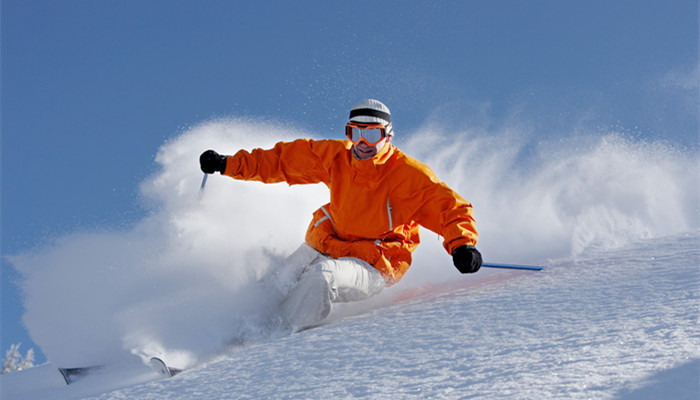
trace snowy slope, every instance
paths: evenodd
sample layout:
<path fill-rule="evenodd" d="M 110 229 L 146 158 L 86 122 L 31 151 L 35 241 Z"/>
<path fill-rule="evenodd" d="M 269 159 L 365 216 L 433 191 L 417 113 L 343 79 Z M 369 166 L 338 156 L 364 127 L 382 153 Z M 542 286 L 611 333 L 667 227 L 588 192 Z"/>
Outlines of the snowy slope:
<path fill-rule="evenodd" d="M 63 385 L 57 372 L 48 365 L 2 377 L 2 399 L 61 399 L 84 398 L 117 399 L 340 398 L 448 398 L 521 399 L 699 399 L 700 335 L 698 324 L 700 297 L 700 231 L 639 242 L 620 249 L 579 256 L 576 260 L 551 261 L 543 272 L 484 272 L 476 286 L 467 277 L 411 290 L 398 288 L 387 291 L 380 299 L 352 310 L 338 310 L 345 318 L 312 330 L 231 349 L 171 379 L 159 379 L 145 367 L 129 372 L 123 370 L 88 378 L 69 386 Z"/>

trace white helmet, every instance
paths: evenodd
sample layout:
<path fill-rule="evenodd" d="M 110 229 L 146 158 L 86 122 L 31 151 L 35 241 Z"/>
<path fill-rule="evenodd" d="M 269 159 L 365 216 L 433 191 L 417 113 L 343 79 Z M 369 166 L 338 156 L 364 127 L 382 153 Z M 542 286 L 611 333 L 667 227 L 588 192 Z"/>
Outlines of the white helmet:
<path fill-rule="evenodd" d="M 386 105 L 379 101 L 374 99 L 367 99 L 357 104 L 350 109 L 349 122 L 375 124 L 381 124 L 385 126 L 387 135 L 393 135 L 393 130 L 391 126 L 391 118 L 390 111 Z"/>

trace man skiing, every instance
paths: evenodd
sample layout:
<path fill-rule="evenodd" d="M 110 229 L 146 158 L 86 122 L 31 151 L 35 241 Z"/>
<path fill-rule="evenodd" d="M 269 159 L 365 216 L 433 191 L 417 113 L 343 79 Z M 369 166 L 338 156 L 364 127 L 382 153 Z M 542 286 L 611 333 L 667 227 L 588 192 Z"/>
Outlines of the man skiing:
<path fill-rule="evenodd" d="M 323 182 L 330 190 L 330 202 L 315 211 L 306 233 L 305 242 L 293 256 L 301 266 L 298 278 L 280 307 L 284 320 L 294 331 L 317 324 L 327 317 L 334 303 L 362 300 L 377 294 L 384 288 L 398 282 L 410 266 L 412 253 L 419 244 L 419 224 L 444 237 L 443 246 L 452 257 L 455 267 L 462 273 L 475 273 L 482 265 L 482 256 L 475 247 L 478 238 L 471 204 L 440 181 L 427 166 L 404 154 L 391 143 L 393 133 L 389 108 L 379 101 L 369 98 L 352 107 L 346 130 L 347 140 L 321 140 L 301 139 L 291 142 L 279 142 L 270 150 L 255 149 L 250 152 L 241 150 L 232 156 L 223 156 L 212 150 L 205 151 L 200 157 L 201 170 L 208 174 L 219 172 L 235 179 L 260 181 L 266 183 L 310 184 Z"/>

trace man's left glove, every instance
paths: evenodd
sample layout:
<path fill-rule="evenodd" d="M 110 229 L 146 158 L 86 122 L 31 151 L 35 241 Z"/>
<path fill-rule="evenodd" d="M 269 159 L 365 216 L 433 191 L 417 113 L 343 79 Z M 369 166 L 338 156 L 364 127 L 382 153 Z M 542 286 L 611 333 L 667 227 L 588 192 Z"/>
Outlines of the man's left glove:
<path fill-rule="evenodd" d="M 219 154 L 213 150 L 208 150 L 201 154 L 200 159 L 200 166 L 202 171 L 207 174 L 212 174 L 217 171 L 223 174 L 225 172 L 226 164 L 226 157 Z"/>
<path fill-rule="evenodd" d="M 473 246 L 462 245 L 454 250 L 452 254 L 455 267 L 463 274 L 470 273 L 474 273 L 478 271 L 482 265 L 482 257 L 479 251 Z"/>

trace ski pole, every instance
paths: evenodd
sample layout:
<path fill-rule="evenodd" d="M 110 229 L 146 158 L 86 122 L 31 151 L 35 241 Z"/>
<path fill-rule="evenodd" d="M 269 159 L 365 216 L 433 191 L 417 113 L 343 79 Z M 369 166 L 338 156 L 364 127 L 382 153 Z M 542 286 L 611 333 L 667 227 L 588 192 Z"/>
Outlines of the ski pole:
<path fill-rule="evenodd" d="M 200 187 L 199 198 L 201 199 L 203 195 L 207 180 L 208 176 L 207 172 L 206 174 L 205 172 Z"/>
<path fill-rule="evenodd" d="M 484 263 L 483 262 L 482 267 L 495 268 L 514 269 L 527 270 L 539 271 L 543 269 L 543 267 L 537 266 L 523 265 L 505 264 Z"/>
<path fill-rule="evenodd" d="M 200 192 L 202 192 L 204 189 L 205 188 L 208 176 L 208 174 L 204 173 L 204 175 L 201 184 L 200 188 Z"/>

